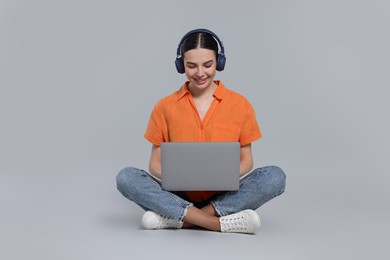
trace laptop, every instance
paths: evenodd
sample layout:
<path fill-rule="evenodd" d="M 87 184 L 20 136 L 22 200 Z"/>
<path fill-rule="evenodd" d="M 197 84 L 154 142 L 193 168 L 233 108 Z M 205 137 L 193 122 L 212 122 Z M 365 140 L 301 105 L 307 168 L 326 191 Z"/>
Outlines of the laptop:
<path fill-rule="evenodd" d="M 239 175 L 240 161 L 240 142 L 165 142 L 161 144 L 161 169 L 162 173 L 161 178 L 162 189 L 169 191 L 225 191 L 238 190 L 240 177 Z"/>

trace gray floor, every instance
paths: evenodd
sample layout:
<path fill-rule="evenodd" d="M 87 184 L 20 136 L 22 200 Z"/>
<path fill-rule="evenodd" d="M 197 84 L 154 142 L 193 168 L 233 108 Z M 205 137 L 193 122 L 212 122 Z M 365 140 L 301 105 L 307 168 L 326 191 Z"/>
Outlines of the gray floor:
<path fill-rule="evenodd" d="M 152 257 L 172 256 L 176 260 L 186 255 L 186 259 L 195 259 L 207 255 L 207 259 L 215 258 L 235 259 L 235 257 L 254 256 L 259 259 L 378 259 L 388 255 L 387 245 L 389 240 L 389 205 L 384 205 L 382 201 L 373 201 L 368 205 L 361 205 L 367 202 L 366 198 L 353 199 L 347 204 L 348 197 L 341 189 L 331 188 L 332 192 L 338 192 L 339 201 L 320 193 L 326 188 L 319 188 L 317 193 L 309 189 L 302 193 L 302 185 L 296 182 L 294 174 L 290 174 L 286 193 L 257 210 L 262 220 L 262 228 L 257 235 L 229 234 L 216 233 L 202 230 L 165 230 L 153 231 L 143 230 L 140 224 L 140 219 L 143 213 L 141 209 L 125 200 L 115 189 L 115 173 L 117 169 L 89 169 L 57 173 L 50 177 L 48 174 L 27 172 L 23 173 L 10 172 L 1 176 L 0 191 L 2 202 L 1 208 L 0 241 L 2 247 L 0 259 L 132 259 L 136 256 L 143 259 L 153 259 Z"/>

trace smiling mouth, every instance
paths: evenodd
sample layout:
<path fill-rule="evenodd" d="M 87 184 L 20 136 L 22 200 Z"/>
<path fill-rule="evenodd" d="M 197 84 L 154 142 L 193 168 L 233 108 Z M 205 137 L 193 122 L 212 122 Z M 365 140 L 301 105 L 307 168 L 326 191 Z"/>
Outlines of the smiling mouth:
<path fill-rule="evenodd" d="M 203 78 L 205 79 L 195 79 L 196 83 L 200 85 L 201 85 L 207 82 L 207 78 Z"/>

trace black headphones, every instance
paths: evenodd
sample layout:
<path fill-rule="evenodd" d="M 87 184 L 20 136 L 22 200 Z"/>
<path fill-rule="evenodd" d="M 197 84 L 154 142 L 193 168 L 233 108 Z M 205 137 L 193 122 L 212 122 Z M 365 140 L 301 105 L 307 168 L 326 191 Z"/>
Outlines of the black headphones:
<path fill-rule="evenodd" d="M 182 74 L 186 71 L 185 70 L 182 54 L 181 51 L 184 40 L 190 35 L 195 33 L 199 33 L 201 32 L 209 34 L 214 38 L 216 39 L 220 47 L 220 51 L 217 55 L 216 67 L 217 71 L 221 71 L 225 68 L 226 58 L 224 52 L 224 47 L 222 42 L 215 33 L 211 32 L 210 30 L 204 29 L 195 29 L 185 34 L 179 43 L 177 50 L 177 54 L 175 62 L 175 65 L 178 72 Z"/>

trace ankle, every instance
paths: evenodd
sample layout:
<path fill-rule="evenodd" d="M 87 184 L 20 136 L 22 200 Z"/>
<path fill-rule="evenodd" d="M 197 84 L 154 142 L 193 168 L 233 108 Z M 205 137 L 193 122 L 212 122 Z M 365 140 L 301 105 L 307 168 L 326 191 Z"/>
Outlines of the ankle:
<path fill-rule="evenodd" d="M 193 228 L 197 226 L 193 224 L 188 222 L 184 222 L 182 228 Z"/>

